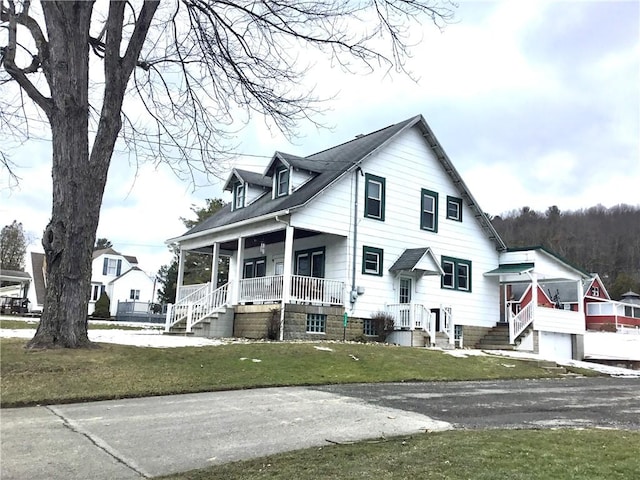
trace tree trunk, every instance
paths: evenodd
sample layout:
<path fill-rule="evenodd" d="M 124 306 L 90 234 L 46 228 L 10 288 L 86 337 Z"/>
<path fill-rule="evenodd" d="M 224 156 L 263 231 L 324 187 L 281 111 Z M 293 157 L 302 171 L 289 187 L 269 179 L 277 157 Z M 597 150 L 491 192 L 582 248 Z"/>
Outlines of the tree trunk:
<path fill-rule="evenodd" d="M 42 2 L 49 36 L 49 66 L 52 107 L 48 113 L 51 129 L 53 157 L 52 170 L 53 192 L 51 219 L 44 232 L 42 241 L 45 252 L 46 270 L 46 293 L 42 317 L 35 336 L 28 344 L 27 348 L 78 348 L 92 346 L 87 333 L 87 319 L 91 277 L 92 255 L 108 165 L 92 165 L 89 159 L 88 119 L 89 115 L 88 87 L 89 51 L 89 27 L 93 2 Z"/>

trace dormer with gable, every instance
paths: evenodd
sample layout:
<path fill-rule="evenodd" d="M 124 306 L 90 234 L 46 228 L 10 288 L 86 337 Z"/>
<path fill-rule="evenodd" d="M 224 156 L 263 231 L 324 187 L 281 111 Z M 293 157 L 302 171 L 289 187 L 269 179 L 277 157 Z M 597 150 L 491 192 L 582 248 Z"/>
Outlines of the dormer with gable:
<path fill-rule="evenodd" d="M 258 173 L 239 169 L 233 169 L 223 188 L 224 191 L 230 191 L 232 195 L 231 209 L 234 211 L 248 206 L 261 197 L 271 188 L 271 178 Z"/>
<path fill-rule="evenodd" d="M 272 199 L 287 196 L 296 191 L 319 173 L 314 163 L 304 158 L 276 151 L 265 171 L 265 177 L 272 177 Z"/>

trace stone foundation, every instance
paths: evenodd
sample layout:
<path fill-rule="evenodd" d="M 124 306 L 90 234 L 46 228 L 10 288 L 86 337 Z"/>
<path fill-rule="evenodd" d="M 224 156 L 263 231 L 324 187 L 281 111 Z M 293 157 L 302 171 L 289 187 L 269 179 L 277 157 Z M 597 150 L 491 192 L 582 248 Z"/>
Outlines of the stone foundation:
<path fill-rule="evenodd" d="M 349 317 L 346 332 L 343 327 L 343 316 L 345 311 L 344 307 L 288 304 L 285 307 L 284 332 L 284 340 L 343 340 L 346 334 L 346 340 L 355 340 L 363 335 L 363 319 Z M 266 304 L 264 305 L 239 305 L 234 308 L 235 312 L 234 319 L 233 336 L 241 338 L 262 339 L 268 338 L 269 324 L 275 320 L 279 326 L 279 320 L 280 304 Z M 307 333 L 307 314 L 319 314 L 326 315 L 325 333 Z M 276 311 L 276 320 L 271 319 Z"/>
<path fill-rule="evenodd" d="M 462 332 L 463 336 L 462 343 L 463 348 L 476 348 L 476 346 L 480 341 L 491 329 L 490 327 L 482 327 L 478 326 L 462 325 Z"/>

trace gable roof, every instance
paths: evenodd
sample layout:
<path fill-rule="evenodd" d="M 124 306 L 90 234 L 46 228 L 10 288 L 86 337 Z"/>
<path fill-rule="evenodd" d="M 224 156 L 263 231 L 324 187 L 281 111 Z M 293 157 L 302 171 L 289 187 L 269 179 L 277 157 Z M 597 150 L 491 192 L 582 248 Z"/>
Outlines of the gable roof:
<path fill-rule="evenodd" d="M 230 190 L 232 189 L 233 179 L 236 178 L 245 184 L 254 185 L 265 188 L 270 188 L 272 184 L 271 182 L 271 178 L 263 174 L 236 168 L 234 168 L 228 178 L 223 187 L 223 191 Z"/>
<path fill-rule="evenodd" d="M 38 305 L 43 305 L 46 293 L 44 271 L 45 269 L 45 253 L 31 252 L 31 264 L 33 280 L 33 284 L 35 291 L 36 301 Z"/>
<path fill-rule="evenodd" d="M 117 255 L 121 255 L 121 254 L 113 249 L 113 248 L 110 247 L 105 249 L 101 249 L 93 251 L 92 258 L 94 260 L 100 256 L 106 254 Z"/>
<path fill-rule="evenodd" d="M 414 127 L 418 128 L 441 165 L 452 181 L 466 204 L 473 212 L 476 219 L 489 239 L 493 241 L 499 251 L 505 250 L 506 246 L 489 220 L 479 206 L 421 114 L 365 135 L 360 135 L 349 141 L 305 157 L 300 157 L 279 152 L 274 155 L 265 173 L 268 173 L 277 161 L 318 174 L 289 195 L 273 198 L 266 195 L 252 203 L 250 207 L 233 210 L 229 204 L 179 237 L 167 240 L 167 243 L 195 238 L 209 231 L 249 222 L 262 217 L 287 213 L 291 210 L 303 207 L 348 172 L 354 170 L 367 158 L 381 149 L 403 132 Z"/>
<path fill-rule="evenodd" d="M 518 247 L 508 248 L 506 252 L 513 252 L 526 251 L 533 250 L 541 252 L 551 257 L 565 266 L 570 269 L 580 274 L 585 280 L 591 277 L 592 275 L 585 271 L 585 270 L 559 255 L 542 245 L 536 245 L 538 246 L 522 247 Z"/>
<path fill-rule="evenodd" d="M 445 273 L 429 247 L 406 249 L 404 251 L 388 271 L 394 272 L 407 271 L 417 271 L 425 275 L 442 275 Z"/>

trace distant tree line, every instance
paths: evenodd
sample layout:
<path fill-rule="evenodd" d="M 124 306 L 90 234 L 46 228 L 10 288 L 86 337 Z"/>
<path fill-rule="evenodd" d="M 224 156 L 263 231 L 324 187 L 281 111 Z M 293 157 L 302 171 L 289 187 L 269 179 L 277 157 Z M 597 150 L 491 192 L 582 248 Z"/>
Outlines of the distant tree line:
<path fill-rule="evenodd" d="M 585 209 L 561 212 L 557 206 L 551 206 L 544 212 L 539 212 L 526 207 L 492 218 L 493 225 L 509 247 L 521 247 L 543 245 L 588 272 L 599 274 L 611 296 L 617 300 L 621 295 L 630 290 L 640 293 L 640 206 L 622 204 L 609 208 L 599 205 Z"/>

